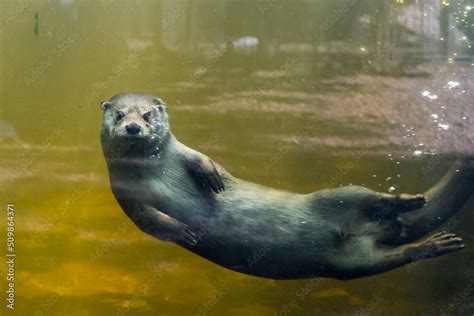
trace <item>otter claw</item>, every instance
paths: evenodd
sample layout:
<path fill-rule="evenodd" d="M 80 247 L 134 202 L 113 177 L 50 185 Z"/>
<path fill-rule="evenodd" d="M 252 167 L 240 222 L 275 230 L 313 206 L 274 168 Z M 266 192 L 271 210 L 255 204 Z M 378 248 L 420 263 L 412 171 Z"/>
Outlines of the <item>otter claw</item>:
<path fill-rule="evenodd" d="M 198 242 L 198 236 L 193 232 L 191 230 L 188 226 L 184 225 L 180 232 L 180 239 L 192 246 L 196 245 Z"/>
<path fill-rule="evenodd" d="M 214 183 L 213 187 L 213 191 L 216 193 L 220 193 L 220 192 L 224 191 L 224 185 L 220 175 L 215 166 L 212 160 L 210 160 L 213 170 L 211 178 L 212 178 Z"/>
<path fill-rule="evenodd" d="M 200 182 L 202 183 L 203 187 L 212 191 L 216 193 L 219 193 L 224 190 L 222 182 L 220 179 L 216 179 L 215 175 L 210 174 L 209 175 L 205 175 L 200 177 Z"/>

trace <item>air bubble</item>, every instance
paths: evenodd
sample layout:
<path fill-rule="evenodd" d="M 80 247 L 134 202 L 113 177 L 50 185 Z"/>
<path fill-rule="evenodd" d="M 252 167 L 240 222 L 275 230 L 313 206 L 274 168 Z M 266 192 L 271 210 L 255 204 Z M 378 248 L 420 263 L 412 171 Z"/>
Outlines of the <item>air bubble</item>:
<path fill-rule="evenodd" d="M 447 124 L 440 123 L 439 122 L 438 127 L 440 127 L 440 129 L 445 130 L 449 130 L 450 126 Z"/>
<path fill-rule="evenodd" d="M 430 100 L 434 100 L 438 99 L 438 96 L 435 94 L 431 94 L 430 91 L 426 90 L 422 92 L 421 95 L 429 99 Z"/>
<path fill-rule="evenodd" d="M 443 87 L 446 89 L 451 90 L 459 87 L 460 85 L 460 83 L 456 81 L 448 81 L 446 85 Z"/>

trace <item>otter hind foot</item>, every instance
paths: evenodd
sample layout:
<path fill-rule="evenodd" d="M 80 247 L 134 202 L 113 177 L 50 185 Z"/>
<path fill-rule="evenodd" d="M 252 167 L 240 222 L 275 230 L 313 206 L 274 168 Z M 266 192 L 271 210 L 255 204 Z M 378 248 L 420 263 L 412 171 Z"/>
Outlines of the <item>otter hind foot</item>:
<path fill-rule="evenodd" d="M 394 246 L 384 245 L 380 243 L 376 243 L 371 247 L 367 247 L 367 239 L 356 239 L 354 245 L 357 245 L 359 249 L 367 251 L 366 254 L 361 256 L 359 252 L 354 252 L 354 246 L 347 247 L 343 257 L 336 258 L 333 266 L 335 273 L 335 277 L 344 280 L 367 276 L 387 271 L 408 264 L 416 262 L 421 260 L 438 257 L 448 253 L 463 249 L 464 245 L 461 238 L 454 234 L 443 231 L 428 237 L 420 241 Z"/>
<path fill-rule="evenodd" d="M 416 243 L 414 243 L 413 247 L 409 250 L 409 254 L 413 261 L 428 258 L 432 258 L 436 257 L 455 251 L 460 250 L 464 248 L 463 239 L 454 234 L 444 231 L 435 234 L 424 239 Z"/>

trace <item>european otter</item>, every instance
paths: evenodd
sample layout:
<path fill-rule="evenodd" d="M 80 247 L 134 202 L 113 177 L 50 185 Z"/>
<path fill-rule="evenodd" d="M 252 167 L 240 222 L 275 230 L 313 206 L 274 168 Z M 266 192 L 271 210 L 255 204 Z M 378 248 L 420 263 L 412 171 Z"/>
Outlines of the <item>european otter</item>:
<path fill-rule="evenodd" d="M 293 279 L 315 277 L 326 277 L 348 279 L 371 275 L 389 270 L 423 258 L 432 258 L 463 248 L 462 239 L 445 231 L 428 237 L 423 237 L 439 226 L 453 213 L 461 207 L 474 191 L 473 165 L 468 158 L 457 162 L 442 180 L 424 195 L 393 195 L 375 192 L 362 187 L 354 186 L 323 190 L 308 194 L 300 194 L 269 188 L 236 178 L 205 155 L 183 145 L 171 134 L 166 107 L 160 98 L 143 94 L 119 94 L 100 104 L 105 113 L 100 137 L 108 167 L 112 191 L 124 211 L 141 230 L 161 240 L 173 242 L 217 264 L 242 273 L 274 279 Z"/>

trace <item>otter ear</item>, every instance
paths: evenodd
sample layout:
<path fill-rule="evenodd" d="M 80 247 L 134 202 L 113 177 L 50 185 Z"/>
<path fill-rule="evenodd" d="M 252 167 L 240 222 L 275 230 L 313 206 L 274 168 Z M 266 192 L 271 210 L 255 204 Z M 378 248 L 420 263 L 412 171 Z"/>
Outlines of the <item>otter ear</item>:
<path fill-rule="evenodd" d="M 109 102 L 105 101 L 104 101 L 100 103 L 100 106 L 104 111 L 110 108 L 111 106 L 111 104 Z"/>
<path fill-rule="evenodd" d="M 157 104 L 157 109 L 161 112 L 166 112 L 167 108 L 164 104 L 159 104 L 158 106 Z"/>
<path fill-rule="evenodd" d="M 155 106 L 157 110 L 161 112 L 165 112 L 167 108 L 165 104 L 160 98 L 156 98 L 154 104 L 155 102 Z"/>

